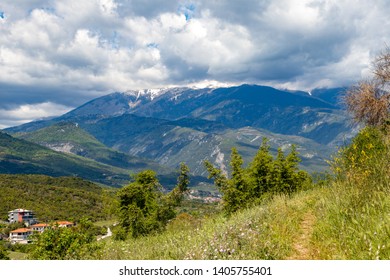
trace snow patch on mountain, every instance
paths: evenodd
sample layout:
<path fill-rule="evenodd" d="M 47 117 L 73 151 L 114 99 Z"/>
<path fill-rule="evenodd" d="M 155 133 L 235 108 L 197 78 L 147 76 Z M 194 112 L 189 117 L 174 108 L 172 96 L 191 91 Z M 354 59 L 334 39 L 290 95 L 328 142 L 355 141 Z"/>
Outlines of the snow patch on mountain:
<path fill-rule="evenodd" d="M 137 101 L 142 95 L 142 97 L 146 97 L 152 100 L 162 95 L 169 93 L 173 95 L 178 94 L 186 90 L 190 88 L 186 87 L 172 87 L 170 88 L 163 88 L 151 89 L 133 90 L 129 90 L 124 92 L 124 94 L 136 97 Z"/>

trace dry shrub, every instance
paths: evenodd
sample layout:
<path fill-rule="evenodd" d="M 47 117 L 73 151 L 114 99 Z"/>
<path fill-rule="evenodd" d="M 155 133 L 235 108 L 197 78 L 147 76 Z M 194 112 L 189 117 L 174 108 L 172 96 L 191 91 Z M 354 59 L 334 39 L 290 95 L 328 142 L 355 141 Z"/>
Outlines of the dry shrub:
<path fill-rule="evenodd" d="M 390 117 L 389 111 L 390 107 L 390 94 L 389 90 L 390 82 L 390 48 L 386 48 L 373 62 L 373 71 L 374 77 L 369 80 L 360 82 L 359 84 L 351 87 L 345 94 L 344 98 L 343 98 L 348 110 L 352 113 L 356 122 L 374 126 L 381 127 L 389 121 Z"/>
<path fill-rule="evenodd" d="M 383 84 L 389 83 L 390 79 L 390 49 L 388 46 L 374 61 L 374 69 L 373 71 L 376 78 L 378 80 Z"/>
<path fill-rule="evenodd" d="M 390 93 L 382 90 L 380 86 L 374 81 L 368 81 L 366 82 L 361 82 L 356 86 L 351 87 L 346 93 L 344 97 L 344 100 L 347 106 L 348 111 L 352 113 L 356 122 L 374 126 L 380 126 L 384 124 L 389 118 Z"/>

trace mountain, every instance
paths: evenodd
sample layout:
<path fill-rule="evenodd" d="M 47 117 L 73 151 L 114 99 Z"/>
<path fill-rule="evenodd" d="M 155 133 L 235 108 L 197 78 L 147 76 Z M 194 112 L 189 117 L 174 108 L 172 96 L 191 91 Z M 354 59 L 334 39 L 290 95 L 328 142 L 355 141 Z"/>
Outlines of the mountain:
<path fill-rule="evenodd" d="M 202 164 L 206 158 L 224 169 L 228 169 L 230 150 L 234 146 L 243 154 L 245 162 L 250 161 L 260 145 L 263 137 L 269 138 L 273 151 L 281 145 L 285 150 L 293 144 L 297 145 L 303 159 L 302 167 L 309 171 L 320 171 L 327 168 L 326 161 L 338 146 L 342 145 L 355 134 L 354 128 L 349 125 L 348 114 L 333 101 L 340 89 L 327 89 L 315 90 L 310 93 L 285 91 L 257 85 L 243 85 L 238 87 L 197 89 L 187 88 L 118 92 L 95 99 L 62 116 L 50 120 L 34 122 L 5 130 L 20 137 L 54 148 L 59 143 L 62 148 L 66 147 L 58 131 L 61 123 L 72 123 L 72 129 L 84 134 L 76 137 L 83 140 L 82 146 L 72 140 L 72 147 L 67 146 L 70 152 L 121 167 L 125 160 L 124 153 L 128 156 L 146 158 L 175 169 L 180 162 L 186 162 L 196 176 L 205 176 L 206 172 Z M 115 151 L 124 159 L 113 162 Z M 70 138 L 65 143 L 71 143 Z"/>
<path fill-rule="evenodd" d="M 79 176 L 92 181 L 108 185 L 120 185 L 129 181 L 128 171 L 103 164 L 78 156 L 61 153 L 24 140 L 15 138 L 5 133 L 0 132 L 0 173 L 5 174 L 43 174 L 53 176 Z"/>
<path fill-rule="evenodd" d="M 152 169 L 161 174 L 165 174 L 173 171 L 147 159 L 143 159 L 128 155 L 109 148 L 100 142 L 93 136 L 88 133 L 79 126 L 78 123 L 66 122 L 62 122 L 40 129 L 30 133 L 24 133 L 16 134 L 17 137 L 46 147 L 56 151 L 63 152 L 76 155 L 94 160 L 98 162 L 117 167 L 131 170 L 136 173 L 144 169 Z"/>
<path fill-rule="evenodd" d="M 92 155 L 96 152 L 97 159 L 101 159 L 101 162 L 81 156 L 52 150 L 52 149 L 21 139 L 16 138 L 0 131 L 0 174 L 41 174 L 58 177 L 59 176 L 65 176 L 80 177 L 98 183 L 109 186 L 119 187 L 129 183 L 131 179 L 130 175 L 145 169 L 149 168 L 159 172 L 158 178 L 165 188 L 171 189 L 176 184 L 177 172 L 173 169 L 169 169 L 149 160 L 138 159 L 109 149 L 100 143 L 99 148 L 88 150 Z M 123 167 L 115 166 L 114 163 L 118 164 L 123 163 Z M 112 162 L 112 165 L 103 163 L 103 161 Z M 65 147 L 69 148 L 73 145 L 68 143 Z M 43 132 L 37 132 L 36 137 Z M 51 137 L 47 135 L 44 137 Z"/>
<path fill-rule="evenodd" d="M 89 121 L 91 117 L 77 119 L 82 127 L 106 145 L 125 153 L 140 157 L 153 159 L 162 164 L 175 168 L 183 161 L 187 163 L 194 174 L 204 176 L 206 175 L 203 165 L 204 160 L 210 160 L 224 169 L 228 168 L 228 162 L 232 146 L 237 147 L 239 151 L 243 153 L 246 162 L 250 161 L 260 146 L 263 137 L 269 138 L 274 152 L 280 146 L 287 147 L 292 144 L 298 145 L 304 159 L 303 164 L 309 170 L 313 170 L 315 166 L 325 168 L 325 155 L 331 154 L 331 149 L 312 140 L 297 136 L 290 136 L 272 133 L 268 131 L 247 127 L 232 129 L 215 122 L 196 119 L 183 119 L 172 121 L 137 116 L 129 114 L 107 118 L 91 122 Z"/>
<path fill-rule="evenodd" d="M 311 91 L 311 95 L 316 98 L 320 99 L 334 105 L 335 106 L 339 108 L 343 108 L 344 106 L 342 101 L 342 97 L 346 90 L 346 88 L 330 88 L 332 89 L 326 88 L 319 88 Z"/>
<path fill-rule="evenodd" d="M 83 116 L 100 114 L 106 117 L 128 114 L 134 114 L 138 116 L 151 117 L 159 119 L 176 120 L 183 118 L 194 118 L 217 122 L 231 128 L 251 127 L 268 130 L 274 133 L 290 135 L 296 135 L 311 139 L 322 144 L 330 144 L 339 134 L 351 129 L 348 121 L 348 117 L 333 100 L 337 95 L 340 89 L 324 90 L 314 90 L 315 96 L 279 90 L 269 87 L 253 85 L 243 85 L 235 87 L 211 89 L 176 88 L 169 90 L 164 89 L 153 94 L 146 91 L 131 91 L 123 93 L 114 93 L 91 101 L 62 116 L 61 119 L 71 119 L 77 116 Z"/>

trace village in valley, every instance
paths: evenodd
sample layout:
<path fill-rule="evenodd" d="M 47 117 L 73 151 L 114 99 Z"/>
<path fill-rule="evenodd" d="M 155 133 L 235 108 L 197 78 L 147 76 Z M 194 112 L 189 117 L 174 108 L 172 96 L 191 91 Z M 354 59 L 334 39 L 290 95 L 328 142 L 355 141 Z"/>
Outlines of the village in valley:
<path fill-rule="evenodd" d="M 55 221 L 48 223 L 40 223 L 32 210 L 22 209 L 15 209 L 8 212 L 8 224 L 17 223 L 24 225 L 25 226 L 16 229 L 9 232 L 9 236 L 2 236 L 8 239 L 11 244 L 17 244 L 15 243 L 23 244 L 27 244 L 31 242 L 31 237 L 34 233 L 39 234 L 47 229 L 52 228 L 56 228 L 73 227 L 75 224 L 69 221 Z"/>

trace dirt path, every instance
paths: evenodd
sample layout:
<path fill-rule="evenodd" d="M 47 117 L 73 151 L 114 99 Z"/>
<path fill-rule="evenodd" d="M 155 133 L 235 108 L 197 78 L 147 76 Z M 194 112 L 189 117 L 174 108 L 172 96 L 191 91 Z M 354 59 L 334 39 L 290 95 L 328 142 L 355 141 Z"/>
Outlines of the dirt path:
<path fill-rule="evenodd" d="M 300 228 L 301 233 L 295 242 L 293 246 L 295 252 L 289 257 L 286 259 L 293 260 L 306 260 L 313 259 L 313 253 L 310 248 L 310 239 L 313 231 L 313 227 L 315 222 L 315 218 L 313 214 L 309 212 L 304 215 L 303 220 L 301 223 Z"/>
<path fill-rule="evenodd" d="M 97 238 L 97 241 L 99 241 L 108 237 L 112 236 L 112 232 L 108 226 L 107 230 L 107 234 L 103 236 Z"/>

